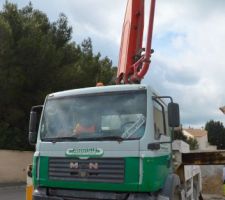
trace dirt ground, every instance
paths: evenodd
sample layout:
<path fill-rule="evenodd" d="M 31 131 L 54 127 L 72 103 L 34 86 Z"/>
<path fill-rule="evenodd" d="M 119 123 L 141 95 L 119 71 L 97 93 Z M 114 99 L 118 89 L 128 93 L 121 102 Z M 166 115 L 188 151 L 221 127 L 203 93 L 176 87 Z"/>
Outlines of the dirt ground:
<path fill-rule="evenodd" d="M 202 180 L 202 188 L 203 194 L 207 194 L 222 195 L 223 197 L 223 189 L 222 172 L 223 166 L 201 166 Z"/>
<path fill-rule="evenodd" d="M 215 176 L 204 177 L 202 180 L 202 183 L 203 195 L 204 193 L 211 194 L 223 195 L 223 181 L 222 183 L 221 176 L 219 175 L 213 175 Z"/>
<path fill-rule="evenodd" d="M 206 200 L 225 200 L 225 197 L 224 197 L 220 195 L 207 194 L 203 194 L 203 199 Z"/>

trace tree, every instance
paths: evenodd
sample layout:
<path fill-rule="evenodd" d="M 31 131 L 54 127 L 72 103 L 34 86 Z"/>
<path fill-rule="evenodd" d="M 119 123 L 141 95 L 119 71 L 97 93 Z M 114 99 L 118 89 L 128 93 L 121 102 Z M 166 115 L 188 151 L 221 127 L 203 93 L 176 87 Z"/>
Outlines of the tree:
<path fill-rule="evenodd" d="M 225 129 L 222 123 L 222 122 L 210 120 L 210 121 L 206 123 L 205 128 L 208 132 L 208 142 L 212 145 L 216 145 L 218 149 L 225 149 Z"/>
<path fill-rule="evenodd" d="M 96 56 L 93 52 L 91 38 L 85 40 L 79 45 L 72 41 L 72 27 L 68 25 L 67 17 L 63 14 L 60 14 L 58 20 L 52 23 L 48 19 L 47 15 L 39 10 L 34 9 L 31 3 L 23 8 L 19 9 L 16 4 L 6 2 L 0 14 L 0 91 L 1 95 L 0 102 L 0 132 L 1 136 L 0 143 L 0 148 L 19 149 L 30 149 L 27 139 L 29 114 L 31 106 L 42 104 L 46 95 L 53 92 L 62 90 L 94 86 L 99 81 L 103 81 L 106 85 L 110 82 L 115 71 L 112 67 L 112 61 L 108 58 L 102 58 L 99 52 Z"/>
<path fill-rule="evenodd" d="M 183 134 L 182 128 L 180 129 L 178 129 L 174 131 L 174 139 L 181 140 L 189 144 L 190 150 L 195 150 L 199 148 L 199 146 L 197 140 L 193 138 L 189 138 Z"/>
<path fill-rule="evenodd" d="M 193 150 L 195 150 L 199 148 L 199 145 L 196 139 L 194 138 L 187 138 L 186 142 L 190 145 L 190 149 Z"/>

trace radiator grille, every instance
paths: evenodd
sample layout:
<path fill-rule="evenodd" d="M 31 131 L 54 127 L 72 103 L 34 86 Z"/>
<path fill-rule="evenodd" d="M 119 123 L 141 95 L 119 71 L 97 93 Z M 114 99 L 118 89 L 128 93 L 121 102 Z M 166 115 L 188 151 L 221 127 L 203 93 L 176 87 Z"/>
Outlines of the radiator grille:
<path fill-rule="evenodd" d="M 75 181 L 101 182 L 108 183 L 120 183 L 124 182 L 124 170 L 125 168 L 124 159 L 120 158 L 101 158 L 82 160 L 83 159 L 61 158 L 49 158 L 49 179 L 52 180 Z"/>

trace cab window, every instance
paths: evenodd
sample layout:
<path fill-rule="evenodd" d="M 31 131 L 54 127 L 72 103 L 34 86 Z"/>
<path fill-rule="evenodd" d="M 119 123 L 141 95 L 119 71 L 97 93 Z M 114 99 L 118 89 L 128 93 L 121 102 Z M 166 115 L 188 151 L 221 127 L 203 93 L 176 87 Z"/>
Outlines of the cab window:
<path fill-rule="evenodd" d="M 167 135 L 166 118 L 164 105 L 160 100 L 154 99 L 153 100 L 153 111 L 154 125 L 155 139 L 160 139 L 160 136 L 163 135 Z"/>

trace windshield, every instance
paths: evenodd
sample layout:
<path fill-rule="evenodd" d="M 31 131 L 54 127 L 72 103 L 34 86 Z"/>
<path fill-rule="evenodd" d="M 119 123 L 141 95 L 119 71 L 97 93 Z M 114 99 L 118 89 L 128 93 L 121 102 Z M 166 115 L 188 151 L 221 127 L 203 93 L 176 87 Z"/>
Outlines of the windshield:
<path fill-rule="evenodd" d="M 51 140 L 55 141 L 66 140 L 115 140 L 138 139 L 142 137 L 145 131 L 146 113 L 146 91 L 129 91 L 127 92 L 118 92 L 99 94 L 66 97 L 62 98 L 56 98 L 47 100 L 42 119 L 40 132 L 42 140 Z"/>

